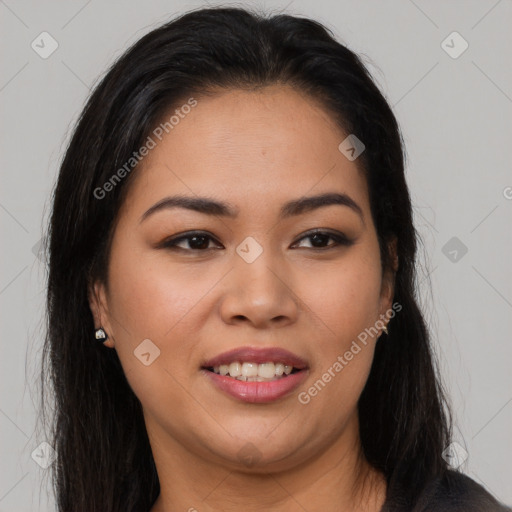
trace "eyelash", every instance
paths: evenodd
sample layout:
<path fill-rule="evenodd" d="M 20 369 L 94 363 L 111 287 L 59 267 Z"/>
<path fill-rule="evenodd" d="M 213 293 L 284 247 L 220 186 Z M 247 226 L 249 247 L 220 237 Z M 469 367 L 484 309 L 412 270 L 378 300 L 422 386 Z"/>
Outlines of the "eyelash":
<path fill-rule="evenodd" d="M 350 246 L 354 242 L 341 233 L 335 233 L 327 231 L 315 230 L 307 233 L 299 239 L 296 243 L 300 242 L 305 239 L 311 238 L 316 235 L 322 235 L 332 239 L 336 243 L 323 248 L 308 247 L 305 249 L 311 249 L 315 251 L 325 251 L 342 246 Z M 176 238 L 167 240 L 163 242 L 162 247 L 168 249 L 189 252 L 207 252 L 213 249 L 212 248 L 202 249 L 185 249 L 176 246 L 179 243 L 197 237 L 213 240 L 216 240 L 206 232 L 191 232 Z"/>

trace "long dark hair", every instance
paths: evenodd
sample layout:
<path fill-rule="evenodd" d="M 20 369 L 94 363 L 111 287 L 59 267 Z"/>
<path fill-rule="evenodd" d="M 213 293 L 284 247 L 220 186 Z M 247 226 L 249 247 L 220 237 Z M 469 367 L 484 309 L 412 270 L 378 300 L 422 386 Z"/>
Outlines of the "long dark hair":
<path fill-rule="evenodd" d="M 413 501 L 426 481 L 447 471 L 442 452 L 449 442 L 451 430 L 448 411 L 434 362 L 426 324 L 417 303 L 416 262 L 418 235 L 413 225 L 411 201 L 404 175 L 405 156 L 403 141 L 395 116 L 360 58 L 336 40 L 330 31 L 316 21 L 282 14 L 268 16 L 238 8 L 208 8 L 191 11 L 145 35 L 114 63 L 88 99 L 64 155 L 53 197 L 53 208 L 47 234 L 49 269 L 47 296 L 47 333 L 44 347 L 42 405 L 47 407 L 45 390 L 51 387 L 55 402 L 50 421 L 50 440 L 58 455 L 51 469 L 59 512 L 134 512 L 149 510 L 159 494 L 159 483 L 139 401 L 129 386 L 116 353 L 95 342 L 93 318 L 89 307 L 88 290 L 94 279 L 105 279 L 111 238 L 119 209 L 136 168 L 100 199 L 94 194 L 142 145 L 165 114 L 192 96 L 199 97 L 221 88 L 254 88 L 278 83 L 288 84 L 322 103 L 346 134 L 354 134 L 367 146 L 358 161 L 367 181 L 372 215 L 377 230 L 383 272 L 392 264 L 387 242 L 396 237 L 399 266 L 396 276 L 394 299 L 402 308 L 389 325 L 389 335 L 378 341 L 372 369 L 359 402 L 360 433 L 365 457 L 409 500 Z"/>

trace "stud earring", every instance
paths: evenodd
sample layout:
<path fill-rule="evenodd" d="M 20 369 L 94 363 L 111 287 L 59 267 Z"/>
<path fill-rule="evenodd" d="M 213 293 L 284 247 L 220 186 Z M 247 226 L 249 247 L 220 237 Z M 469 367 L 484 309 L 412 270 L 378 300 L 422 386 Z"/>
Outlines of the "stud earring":
<path fill-rule="evenodd" d="M 102 343 L 106 341 L 108 338 L 108 337 L 104 330 L 101 327 L 97 329 L 96 328 L 95 335 L 96 340 L 97 340 Z"/>

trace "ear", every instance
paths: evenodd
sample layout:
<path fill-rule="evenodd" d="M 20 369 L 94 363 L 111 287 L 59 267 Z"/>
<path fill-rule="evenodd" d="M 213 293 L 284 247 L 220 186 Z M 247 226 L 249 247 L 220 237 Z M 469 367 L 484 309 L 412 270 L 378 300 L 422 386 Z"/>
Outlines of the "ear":
<path fill-rule="evenodd" d="M 105 285 L 99 281 L 97 281 L 90 285 L 88 293 L 89 304 L 94 320 L 95 329 L 103 328 L 109 338 L 102 344 L 110 348 L 114 348 L 114 340 L 111 325 L 109 318 L 107 297 Z"/>
<path fill-rule="evenodd" d="M 381 293 L 380 310 L 380 315 L 385 315 L 387 311 L 391 308 L 394 295 L 395 285 L 395 277 L 399 265 L 397 251 L 397 238 L 395 236 L 388 244 L 388 248 L 390 256 L 391 266 L 385 269 L 382 279 Z"/>

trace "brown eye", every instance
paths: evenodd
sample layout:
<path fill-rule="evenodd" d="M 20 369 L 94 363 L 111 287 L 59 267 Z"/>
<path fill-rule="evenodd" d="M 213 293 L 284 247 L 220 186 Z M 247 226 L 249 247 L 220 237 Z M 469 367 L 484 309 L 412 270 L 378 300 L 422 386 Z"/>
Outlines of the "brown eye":
<path fill-rule="evenodd" d="M 341 233 L 335 233 L 324 231 L 314 231 L 301 238 L 299 241 L 309 239 L 311 244 L 310 248 L 314 249 L 323 250 L 334 248 L 341 246 L 348 246 L 354 243 Z M 326 245 L 329 240 L 334 240 L 334 243 Z M 308 247 L 304 247 L 307 249 Z"/>
<path fill-rule="evenodd" d="M 165 241 L 162 245 L 162 247 L 173 249 L 183 250 L 188 251 L 194 251 L 205 252 L 210 249 L 209 245 L 210 241 L 214 240 L 211 236 L 205 233 L 197 232 L 193 232 L 188 234 L 180 236 L 176 238 Z M 185 243 L 189 247 L 181 247 L 178 245 Z"/>
<path fill-rule="evenodd" d="M 212 236 L 207 233 L 201 232 L 190 232 L 190 233 L 169 239 L 162 243 L 160 246 L 167 249 L 190 252 L 205 252 L 215 248 L 210 246 L 210 242 L 216 241 Z M 299 241 L 306 240 L 310 240 L 311 247 L 302 247 L 306 249 L 315 249 L 320 251 L 324 250 L 333 249 L 340 246 L 350 246 L 353 242 L 342 233 L 336 232 L 337 233 L 317 230 L 303 236 Z M 332 239 L 335 243 L 327 243 Z"/>

